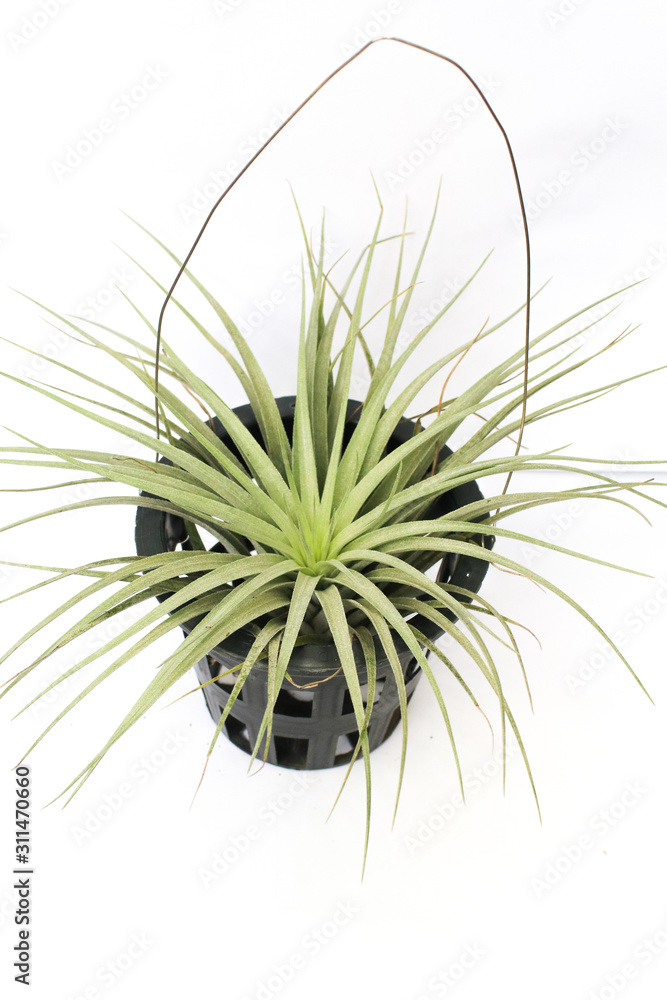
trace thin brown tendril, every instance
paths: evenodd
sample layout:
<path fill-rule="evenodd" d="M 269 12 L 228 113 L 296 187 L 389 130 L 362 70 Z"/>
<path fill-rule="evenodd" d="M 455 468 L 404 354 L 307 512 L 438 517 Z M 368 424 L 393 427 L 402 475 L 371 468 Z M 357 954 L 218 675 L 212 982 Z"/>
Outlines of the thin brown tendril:
<path fill-rule="evenodd" d="M 249 168 L 279 134 L 327 83 L 374 44 L 385 41 L 395 42 L 434 56 L 456 68 L 471 84 L 494 120 L 504 139 L 510 160 L 520 207 L 524 233 L 526 261 L 525 343 L 524 350 L 523 391 L 521 419 L 515 454 L 519 455 L 526 421 L 528 386 L 528 370 L 530 335 L 531 265 L 531 256 L 528 223 L 518 171 L 512 147 L 505 129 L 479 86 L 468 72 L 455 60 L 423 45 L 396 37 L 383 37 L 370 40 L 326 77 L 295 109 L 252 156 L 219 197 L 211 209 L 189 250 L 163 302 L 158 319 L 155 358 L 155 378 L 154 382 L 155 404 L 156 436 L 160 438 L 158 393 L 159 385 L 159 366 L 163 321 L 166 308 L 178 283 L 216 210 L 227 195 Z M 501 495 L 506 495 L 512 475 L 510 470 Z"/>

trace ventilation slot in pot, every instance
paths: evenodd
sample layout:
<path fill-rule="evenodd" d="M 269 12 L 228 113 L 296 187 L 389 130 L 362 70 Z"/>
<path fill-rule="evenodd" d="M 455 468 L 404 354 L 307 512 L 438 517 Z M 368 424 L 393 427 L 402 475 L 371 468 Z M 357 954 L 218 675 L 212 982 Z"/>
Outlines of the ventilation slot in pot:
<path fill-rule="evenodd" d="M 251 753 L 251 747 L 248 729 L 246 725 L 234 717 L 230 714 L 225 722 L 224 727 L 231 742 L 246 753 Z"/>
<path fill-rule="evenodd" d="M 308 739 L 302 739 L 291 737 L 274 736 L 274 741 L 277 765 L 296 768 L 304 768 L 306 763 L 309 742 Z"/>
<path fill-rule="evenodd" d="M 281 688 L 276 701 L 275 710 L 275 714 L 292 717 L 307 718 L 312 716 L 312 712 L 314 697 L 314 690 L 305 690 Z"/>
<path fill-rule="evenodd" d="M 358 730 L 338 736 L 334 764 L 337 765 L 348 763 L 352 758 L 354 750 L 357 744 L 359 737 Z"/>

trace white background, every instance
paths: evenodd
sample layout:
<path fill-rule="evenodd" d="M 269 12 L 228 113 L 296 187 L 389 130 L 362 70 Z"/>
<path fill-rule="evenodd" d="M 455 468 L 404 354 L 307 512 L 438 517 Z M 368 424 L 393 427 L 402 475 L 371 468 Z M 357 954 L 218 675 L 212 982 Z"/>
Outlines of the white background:
<path fill-rule="evenodd" d="M 532 715 L 517 666 L 500 653 L 498 662 L 533 768 L 544 819 L 540 826 L 520 754 L 510 754 L 504 798 L 497 742 L 454 683 L 445 683 L 469 790 L 466 808 L 451 804 L 458 785 L 446 733 L 425 681 L 411 703 L 407 773 L 395 827 L 390 829 L 401 735 L 373 754 L 374 804 L 369 860 L 362 884 L 363 770 L 357 767 L 330 821 L 324 824 L 342 777 L 341 771 L 301 775 L 268 766 L 248 779 L 245 756 L 221 738 L 194 806 L 189 808 L 213 728 L 200 693 L 151 712 L 113 751 L 66 809 L 46 805 L 86 763 L 177 640 L 132 664 L 64 719 L 33 753 L 33 997 L 44 1000 L 86 997 L 322 997 L 373 995 L 392 1000 L 451 995 L 476 1000 L 506 993 L 516 998 L 661 998 L 667 977 L 664 829 L 667 690 L 664 678 L 667 519 L 663 508 L 648 509 L 654 528 L 617 504 L 546 508 L 514 526 L 647 573 L 634 576 L 528 549 L 534 568 L 566 589 L 618 638 L 655 706 L 587 624 L 558 600 L 523 581 L 490 571 L 483 594 L 539 634 L 522 640 L 535 708 Z M 274 0 L 105 2 L 6 0 L 1 14 L 2 112 L 1 305 L 5 335 L 38 353 L 0 347 L 3 372 L 59 381 L 59 372 L 43 360 L 54 344 L 38 308 L 9 290 L 10 286 L 67 314 L 91 308 L 100 323 L 137 329 L 115 286 L 137 298 L 155 321 L 161 298 L 115 243 L 168 283 L 174 270 L 122 213 L 127 212 L 183 255 L 220 188 L 212 176 L 244 164 L 263 129 L 269 129 L 378 28 L 449 54 L 479 80 L 512 138 L 531 217 L 536 287 L 552 276 L 534 311 L 537 332 L 593 300 L 651 274 L 586 341 L 595 349 L 631 324 L 641 327 L 580 384 L 604 384 L 631 372 L 667 364 L 664 342 L 667 256 L 664 40 L 667 22 L 661 2 L 608 0 L 455 3 Z M 316 227 L 326 205 L 332 258 L 367 239 L 377 208 L 369 175 L 372 169 L 393 227 L 409 194 L 414 230 L 423 233 L 441 176 L 442 208 L 419 297 L 425 309 L 495 248 L 486 272 L 449 331 L 459 337 L 521 303 L 522 249 L 511 176 L 501 139 L 464 80 L 434 58 L 384 42 L 371 48 L 308 106 L 229 196 L 197 252 L 195 270 L 209 280 L 235 318 L 253 324 L 252 343 L 279 394 L 293 391 L 294 336 L 300 298 L 291 277 L 302 250 L 287 180 L 293 185 L 308 226 Z M 598 456 L 612 468 L 623 458 L 640 462 L 638 478 L 665 478 L 653 461 L 663 457 L 666 374 L 662 371 L 526 439 L 531 447 L 570 444 L 572 454 Z M 38 685 L 32 678 L 2 701 L 0 976 L 4 996 L 25 995 L 13 982 L 13 764 L 82 685 L 77 679 L 9 723 Z M 69 514 L 0 535 L 0 557 L 12 561 L 68 565 L 132 550 L 132 510 Z M 0 398 L 0 423 L 55 446 L 98 447 L 106 436 L 10 381 Z M 46 591 L 0 606 L 4 648 L 66 594 Z M 74 497 L 67 491 L 0 495 L 2 524 Z M 0 569 L 3 598 L 38 579 L 27 570 Z M 3 488 L 51 483 L 50 477 L 4 467 Z M 111 122 L 99 143 L 77 163 L 69 152 L 104 120 Z M 42 666 L 42 685 L 73 663 L 81 647 Z M 8 678 L 44 646 L 41 637 L 1 668 Z M 89 352 L 75 344 L 58 349 L 58 361 L 89 366 Z M 221 382 L 231 403 L 244 401 L 234 384 Z M 198 352 L 169 315 L 187 350 Z M 520 323 L 503 343 L 520 343 Z"/>

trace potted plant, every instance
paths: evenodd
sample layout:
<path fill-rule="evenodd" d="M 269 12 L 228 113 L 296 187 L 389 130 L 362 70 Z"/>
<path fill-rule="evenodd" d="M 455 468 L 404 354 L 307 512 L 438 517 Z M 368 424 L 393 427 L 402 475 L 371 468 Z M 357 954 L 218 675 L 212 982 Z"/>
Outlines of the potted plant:
<path fill-rule="evenodd" d="M 59 571 L 30 591 L 73 575 L 86 579 L 81 592 L 47 615 L 0 657 L 0 663 L 83 598 L 103 598 L 5 685 L 6 692 L 72 639 L 129 609 L 141 609 L 132 623 L 41 691 L 108 654 L 111 661 L 39 736 L 37 743 L 75 704 L 133 657 L 170 632 L 182 628 L 185 636 L 102 747 L 64 791 L 74 794 L 117 740 L 194 665 L 216 723 L 209 755 L 221 730 L 251 756 L 292 767 L 350 766 L 361 755 L 367 787 L 366 845 L 370 815 L 370 752 L 401 723 L 400 794 L 407 744 L 407 703 L 420 676 L 424 673 L 442 712 L 464 794 L 453 726 L 437 677 L 451 674 L 477 706 L 475 693 L 437 641 L 444 634 L 469 655 L 482 680 L 497 696 L 503 745 L 508 724 L 516 736 L 534 790 L 525 752 L 494 661 L 492 642 L 510 646 L 524 669 L 514 631 L 517 622 L 478 594 L 487 566 L 525 575 L 579 611 L 629 666 L 610 638 L 567 593 L 502 552 L 503 539 L 519 540 L 613 567 L 608 563 L 510 529 L 504 523 L 531 508 L 570 499 L 618 500 L 617 493 L 647 497 L 640 482 L 620 483 L 595 471 L 594 461 L 520 449 L 524 427 L 594 399 L 611 385 L 560 396 L 535 408 L 535 398 L 624 338 L 621 334 L 594 355 L 579 359 L 573 339 L 590 325 L 589 312 L 606 298 L 571 315 L 485 368 L 479 347 L 525 308 L 527 333 L 530 298 L 508 317 L 465 334 L 461 342 L 402 382 L 406 364 L 478 273 L 403 347 L 406 316 L 436 217 L 406 279 L 407 231 L 384 235 L 382 205 L 373 235 L 340 282 L 305 236 L 306 259 L 294 396 L 277 398 L 249 346 L 223 307 L 181 261 L 164 248 L 228 333 L 234 354 L 174 294 L 176 280 L 166 296 L 219 354 L 247 393 L 248 405 L 234 409 L 225 403 L 225 384 L 210 384 L 205 372 L 194 372 L 161 334 L 163 307 L 157 327 L 137 310 L 149 338 L 47 312 L 70 332 L 136 379 L 137 395 L 82 370 L 75 372 L 88 387 L 76 395 L 6 375 L 47 399 L 122 435 L 142 452 L 115 454 L 28 442 L 3 450 L 2 463 L 43 466 L 132 488 L 133 493 L 88 499 L 21 520 L 110 503 L 136 505 L 136 556 L 109 557 Z M 514 476 L 540 468 L 580 473 L 583 483 L 567 489 L 535 491 L 510 489 Z M 369 311 L 366 292 L 373 265 L 395 249 L 395 272 L 384 302 Z M 448 393 L 450 375 L 466 355 L 478 359 L 477 375 L 463 392 Z M 363 400 L 353 399 L 351 380 L 355 356 L 365 359 L 369 386 Z M 376 349 L 366 336 L 369 316 L 384 320 L 384 335 Z M 418 393 L 430 386 L 433 400 L 426 412 L 412 413 Z M 505 484 L 484 498 L 478 484 L 501 475 Z M 452 446 L 453 433 L 463 434 L 463 443 Z"/>

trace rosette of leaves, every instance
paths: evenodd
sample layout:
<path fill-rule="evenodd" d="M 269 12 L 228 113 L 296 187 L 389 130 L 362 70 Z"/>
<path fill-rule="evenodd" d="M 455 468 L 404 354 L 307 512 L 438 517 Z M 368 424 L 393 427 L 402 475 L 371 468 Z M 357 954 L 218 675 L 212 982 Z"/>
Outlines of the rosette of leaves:
<path fill-rule="evenodd" d="M 434 580 L 427 573 L 447 553 L 472 556 L 538 583 L 580 613 L 632 670 L 603 628 L 565 591 L 502 552 L 504 538 L 516 540 L 615 568 L 612 564 L 506 527 L 508 519 L 532 508 L 566 500 L 606 500 L 631 506 L 633 495 L 659 503 L 636 482 L 619 482 L 594 470 L 595 462 L 551 451 L 536 455 L 515 446 L 525 427 L 591 401 L 648 371 L 538 405 L 536 397 L 630 334 L 626 330 L 591 356 L 582 357 L 573 339 L 604 317 L 590 318 L 595 302 L 531 339 L 529 369 L 523 345 L 489 368 L 477 348 L 525 308 L 464 338 L 408 380 L 400 379 L 407 363 L 479 272 L 405 345 L 405 321 L 436 216 L 407 279 L 404 275 L 407 232 L 383 239 L 381 208 L 375 231 L 339 286 L 307 239 L 298 352 L 295 367 L 296 403 L 292 441 L 280 420 L 271 386 L 245 339 L 222 306 L 188 269 L 184 272 L 227 335 L 229 347 L 178 299 L 172 300 L 198 334 L 216 348 L 243 389 L 262 429 L 259 444 L 225 401 L 227 384 L 210 385 L 205 374 L 193 371 L 164 339 L 160 345 L 159 374 L 155 367 L 157 328 L 130 302 L 149 333 L 144 340 L 95 322 L 66 318 L 47 309 L 49 320 L 136 378 L 136 393 L 129 393 L 54 359 L 53 365 L 81 378 L 81 393 L 9 376 L 40 397 L 125 436 L 130 453 L 106 453 L 28 441 L 2 449 L 1 462 L 78 474 L 77 482 L 120 484 L 151 496 L 109 494 L 47 510 L 15 523 L 107 504 L 142 505 L 184 518 L 193 548 L 154 555 L 105 557 L 74 568 L 36 567 L 52 574 L 27 592 L 74 575 L 86 580 L 80 592 L 43 617 L 0 658 L 3 662 L 21 650 L 23 644 L 86 598 L 99 602 L 5 684 L 5 694 L 71 641 L 129 609 L 138 609 L 133 622 L 44 687 L 33 701 L 72 674 L 101 661 L 105 664 L 39 736 L 33 747 L 87 694 L 159 639 L 196 617 L 199 623 L 171 653 L 95 755 L 61 793 L 73 795 L 123 734 L 212 648 L 238 629 L 251 630 L 254 640 L 211 741 L 210 754 L 233 703 L 251 671 L 267 671 L 268 701 L 253 760 L 271 735 L 273 710 L 296 644 L 334 642 L 360 730 L 354 757 L 363 757 L 367 791 L 366 851 L 371 798 L 370 763 L 367 733 L 373 705 L 376 638 L 387 656 L 399 690 L 402 727 L 397 803 L 404 771 L 408 726 L 404 681 L 396 650 L 397 639 L 409 647 L 428 680 L 448 731 L 462 796 L 464 789 L 452 722 L 438 679 L 439 672 L 452 675 L 479 708 L 476 696 L 449 656 L 410 623 L 416 609 L 435 623 L 468 655 L 480 679 L 497 696 L 503 752 L 507 725 L 515 734 L 535 793 L 526 754 L 494 660 L 493 642 L 510 647 L 525 673 L 514 631 L 517 623 L 480 596 Z M 505 476 L 505 489 L 434 520 L 427 515 L 435 498 L 459 484 Z M 398 259 L 386 304 L 367 316 L 366 293 L 373 263 L 394 247 Z M 578 486 L 560 490 L 517 491 L 517 474 L 547 469 L 578 474 Z M 368 370 L 368 387 L 359 420 L 343 448 L 353 364 L 362 357 Z M 409 441 L 388 452 L 392 432 L 430 386 L 433 402 Z M 478 358 L 479 376 L 455 396 L 447 392 L 449 375 L 467 353 Z M 384 341 L 374 355 L 364 333 L 371 318 L 385 325 Z M 369 690 L 364 700 L 355 663 L 355 645 L 364 654 Z M 219 439 L 212 427 L 213 415 L 221 421 L 243 462 Z M 464 440 L 445 458 L 439 450 L 456 434 Z M 219 551 L 208 551 L 203 538 L 213 536 Z M 496 548 L 483 544 L 493 535 Z"/>

